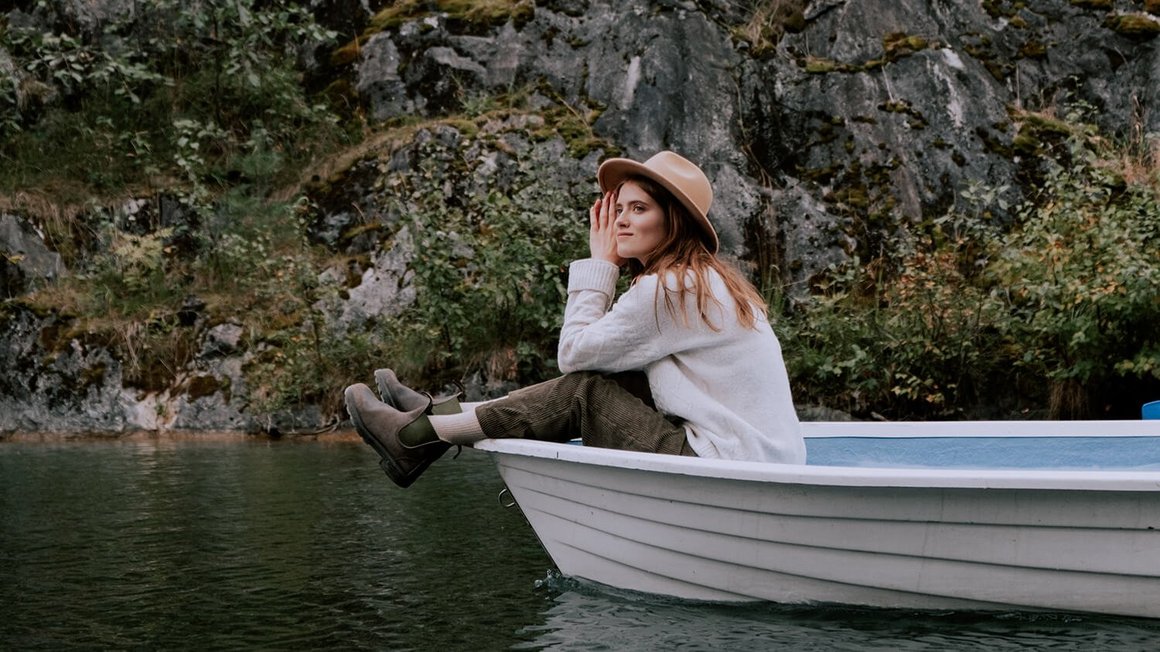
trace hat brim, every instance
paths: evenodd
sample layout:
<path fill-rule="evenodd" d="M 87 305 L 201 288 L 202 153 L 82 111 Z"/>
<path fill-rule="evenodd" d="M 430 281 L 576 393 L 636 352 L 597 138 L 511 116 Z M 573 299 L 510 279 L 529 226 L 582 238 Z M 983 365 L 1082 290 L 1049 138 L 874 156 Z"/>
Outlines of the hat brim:
<path fill-rule="evenodd" d="M 623 181 L 633 176 L 645 177 L 659 184 L 671 193 L 686 209 L 698 224 L 703 234 L 710 253 L 717 253 L 719 246 L 719 239 L 707 216 L 680 188 L 652 169 L 634 160 L 622 158 L 613 158 L 605 160 L 598 168 L 597 179 L 602 192 L 608 192 L 616 189 Z"/>

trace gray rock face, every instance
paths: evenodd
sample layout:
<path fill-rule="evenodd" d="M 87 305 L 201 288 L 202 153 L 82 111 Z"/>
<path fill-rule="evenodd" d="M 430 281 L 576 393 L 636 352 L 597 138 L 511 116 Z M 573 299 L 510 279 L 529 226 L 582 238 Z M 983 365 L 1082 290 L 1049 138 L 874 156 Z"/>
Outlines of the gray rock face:
<path fill-rule="evenodd" d="M 36 231 L 34 226 L 14 215 L 0 214 L 0 298 L 7 298 L 21 295 L 46 282 L 50 282 L 62 276 L 66 271 L 60 255 L 48 249 L 41 234 Z"/>
<path fill-rule="evenodd" d="M 1097 109 L 1090 117 L 1114 134 L 1154 133 L 1160 130 L 1160 113 L 1149 109 L 1160 101 L 1160 55 L 1154 41 L 1116 31 L 1113 13 L 1081 8 L 1060 0 L 983 6 L 974 2 L 834 0 L 808 3 L 802 28 L 786 34 L 771 53 L 753 58 L 727 28 L 748 18 L 736 3 L 567 2 L 539 4 L 530 20 L 468 35 L 455 33 L 445 15 L 428 15 L 376 36 L 358 70 L 360 88 L 390 87 L 393 92 L 364 94 L 374 116 L 385 118 L 416 111 L 430 116 L 457 111 L 471 95 L 502 92 L 516 84 L 544 84 L 569 105 L 604 109 L 593 128 L 632 157 L 645 157 L 669 147 L 701 163 L 715 184 L 718 202 L 712 213 L 727 254 L 754 260 L 768 243 L 746 241 L 754 229 L 789 243 L 806 244 L 797 234 L 808 233 L 809 244 L 779 251 L 787 280 L 801 284 L 842 252 L 875 250 L 900 225 L 946 212 L 969 182 L 1011 187 L 1014 200 L 1030 161 L 1012 148 L 1020 110 L 1059 112 L 1081 100 Z"/>
<path fill-rule="evenodd" d="M 1131 28 L 1129 18 L 1160 23 L 1132 0 L 1117 0 L 1109 11 L 1058 0 L 980 3 L 975 0 L 813 0 L 776 43 L 747 42 L 738 32 L 758 4 L 722 0 L 545 0 L 514 20 L 474 23 L 427 4 L 428 12 L 360 41 L 360 57 L 347 72 L 373 122 L 486 115 L 491 97 L 510 94 L 524 98 L 521 110 L 474 122 L 465 131 L 444 123 L 415 130 L 413 141 L 370 152 L 341 173 L 323 197 L 309 233 L 315 242 L 360 260 L 327 270 L 320 275 L 321 299 L 314 307 L 334 336 L 373 327 L 375 319 L 398 313 L 416 299 L 408 266 L 421 254 L 406 220 L 418 202 L 408 195 L 408 175 L 421 173 L 438 179 L 445 199 L 509 191 L 520 166 L 533 167 L 542 186 L 568 198 L 593 197 L 597 163 L 612 153 L 640 159 L 671 148 L 702 164 L 715 187 L 712 213 L 725 253 L 758 277 L 779 277 L 792 294 L 808 292 L 809 282 L 830 264 L 888 248 L 899 229 L 947 213 L 969 183 L 1008 187 L 1013 201 L 1035 181 L 1036 143 L 1025 134 L 1027 114 L 1061 117 L 1079 107 L 1106 132 L 1154 149 L 1160 142 L 1160 38 Z M 262 352 L 237 323 L 208 324 L 194 307 L 185 327 L 198 328 L 198 353 L 167 388 L 144 391 L 125 386 L 126 366 L 97 338 L 69 331 L 68 320 L 6 305 L 0 313 L 0 431 L 200 428 L 289 430 L 320 426 L 327 417 L 312 407 L 293 414 L 253 414 L 244 368 Z M 18 296 L 67 272 L 57 254 L 18 216 L 0 215 L 0 278 L 6 296 Z M 138 6 L 125 0 L 75 1 L 8 15 L 9 25 L 37 26 L 61 19 L 97 36 L 102 25 Z M 167 198 L 144 198 L 111 208 L 120 228 L 141 234 L 184 221 L 180 206 Z M 382 4 L 358 0 L 310 0 L 315 15 L 350 38 L 360 34 Z M 615 152 L 550 136 L 554 113 L 579 115 L 596 138 L 615 144 Z M 471 397 L 490 397 L 511 388 L 477 374 L 467 385 Z M 0 50 L 0 78 L 21 76 L 9 53 Z"/>
<path fill-rule="evenodd" d="M 209 330 L 203 337 L 200 356 L 178 374 L 174 387 L 161 391 L 144 391 L 125 384 L 125 363 L 113 355 L 113 348 L 98 334 L 72 331 L 70 320 L 54 316 L 40 317 L 30 310 L 12 306 L 0 314 L 0 360 L 4 361 L 5 374 L 0 375 L 0 433 L 11 431 L 74 432 L 114 432 L 181 429 L 254 430 L 265 426 L 246 411 L 248 399 L 243 367 L 250 354 L 237 348 L 241 338 L 240 327 L 225 323 Z M 318 420 L 307 427 L 318 427 L 321 417 L 314 408 Z"/>

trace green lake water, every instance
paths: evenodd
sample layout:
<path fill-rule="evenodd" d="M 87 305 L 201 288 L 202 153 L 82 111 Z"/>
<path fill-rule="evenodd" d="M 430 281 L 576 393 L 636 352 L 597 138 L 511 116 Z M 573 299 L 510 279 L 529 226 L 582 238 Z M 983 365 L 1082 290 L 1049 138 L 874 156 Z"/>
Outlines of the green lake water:
<path fill-rule="evenodd" d="M 379 471 L 375 454 L 350 434 L 277 441 L 230 435 L 71 440 L 25 437 L 0 442 L 0 650 L 133 649 L 618 650 L 1160 650 L 1160 621 L 1062 614 L 989 614 L 693 603 L 620 592 L 559 577 L 517 508 L 503 508 L 498 495 L 503 486 L 488 456 L 468 449 L 456 460 L 447 455 L 410 489 L 399 490 Z"/>

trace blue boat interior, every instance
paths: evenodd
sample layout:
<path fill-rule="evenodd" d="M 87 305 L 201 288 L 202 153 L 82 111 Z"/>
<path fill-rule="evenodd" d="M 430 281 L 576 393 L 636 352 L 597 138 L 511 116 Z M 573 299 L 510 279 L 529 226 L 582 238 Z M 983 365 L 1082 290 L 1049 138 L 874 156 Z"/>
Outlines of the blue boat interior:
<path fill-rule="evenodd" d="M 1160 471 L 1160 437 L 1141 436 L 1129 437 L 1082 437 L 931 437 L 927 438 L 855 437 L 827 437 L 807 438 L 807 464 L 824 466 L 969 469 L 1016 469 Z"/>

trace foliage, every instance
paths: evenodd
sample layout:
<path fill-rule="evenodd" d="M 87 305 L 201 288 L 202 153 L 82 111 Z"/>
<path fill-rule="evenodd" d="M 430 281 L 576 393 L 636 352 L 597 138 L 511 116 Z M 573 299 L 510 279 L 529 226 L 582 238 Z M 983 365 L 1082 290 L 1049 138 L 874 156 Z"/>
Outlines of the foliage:
<path fill-rule="evenodd" d="M 1118 397 L 1108 395 L 1130 378 L 1160 380 L 1160 258 L 1160 184 L 1125 180 L 1112 171 L 1123 166 L 1118 156 L 1092 129 L 1075 128 L 1067 140 L 1066 165 L 1048 160 L 1045 184 L 1017 208 L 1018 223 L 1004 233 L 986 219 L 1006 191 L 975 186 L 962 191 L 963 205 L 908 237 L 894 254 L 863 265 L 857 260 L 834 268 L 816 282 L 815 293 L 796 301 L 784 300 L 786 316 L 779 325 L 798 401 L 818 401 L 862 415 L 877 413 L 893 418 L 1010 415 L 1030 405 L 1055 417 L 1091 417 L 1099 405 L 1114 405 Z"/>
<path fill-rule="evenodd" d="M 0 32 L 0 48 L 10 52 L 18 68 L 16 79 L 0 79 L 0 106 L 14 107 L 0 123 L 0 191 L 52 185 L 57 178 L 83 179 L 89 192 L 109 192 L 175 177 L 186 181 L 191 204 L 204 208 L 210 195 L 240 175 L 236 162 L 261 148 L 279 151 L 286 160 L 306 159 L 315 143 L 332 139 L 337 132 L 331 111 L 305 94 L 296 65 L 299 51 L 328 43 L 334 35 L 316 26 L 307 8 L 288 1 L 210 0 L 189 4 L 174 0 L 149 0 L 100 26 L 101 39 L 82 33 L 67 21 L 55 19 L 55 3 L 38 2 L 35 10 L 58 29 L 43 32 L 13 25 Z"/>
<path fill-rule="evenodd" d="M 1052 162 L 1036 200 L 1022 209 L 1020 226 L 1000 239 L 997 257 L 988 272 L 1011 318 L 1000 325 L 1010 341 L 1017 342 L 1021 354 L 1013 362 L 1060 387 L 1073 386 L 1083 388 L 1097 386 L 1117 376 L 1160 377 L 1160 277 L 1160 201 L 1154 188 L 1127 184 L 1110 169 L 1100 165 L 1099 152 L 1091 150 L 1087 139 L 1071 138 L 1068 168 Z M 1051 401 L 1055 413 L 1080 416 L 1088 412 L 1086 393 L 1055 392 Z"/>
<path fill-rule="evenodd" d="M 544 379 L 545 370 L 555 368 L 554 357 L 566 293 L 566 269 L 568 262 L 583 255 L 587 234 L 586 224 L 576 206 L 583 203 L 539 181 L 529 165 L 521 164 L 508 189 L 492 188 L 455 201 L 431 187 L 442 182 L 434 175 L 418 179 L 408 199 L 413 202 L 409 226 L 418 252 L 411 265 L 417 296 L 415 304 L 391 324 L 391 331 L 400 335 L 393 358 L 403 361 L 400 368 L 434 378 L 459 380 L 471 369 L 485 368 L 490 378 L 530 382 Z"/>
<path fill-rule="evenodd" d="M 528 161 L 510 163 L 515 167 L 477 186 L 473 181 L 481 171 L 463 163 L 462 152 L 427 141 L 415 148 L 416 169 L 398 170 L 384 176 L 386 214 L 402 216 L 395 232 L 381 236 L 411 254 L 406 280 L 414 289 L 415 301 L 396 316 L 385 316 L 365 327 L 334 333 L 324 306 L 344 289 L 321 279 L 307 261 L 287 262 L 284 287 L 292 288 L 281 298 L 295 318 L 280 328 L 265 327 L 258 360 L 246 371 L 257 389 L 254 400 L 266 412 L 311 402 L 338 413 L 342 387 L 354 378 L 368 378 L 375 367 L 387 365 L 418 386 L 437 387 L 456 382 L 479 370 L 492 380 L 528 383 L 541 380 L 552 371 L 565 298 L 566 265 L 585 252 L 587 228 L 578 199 L 544 181 L 543 172 Z"/>

